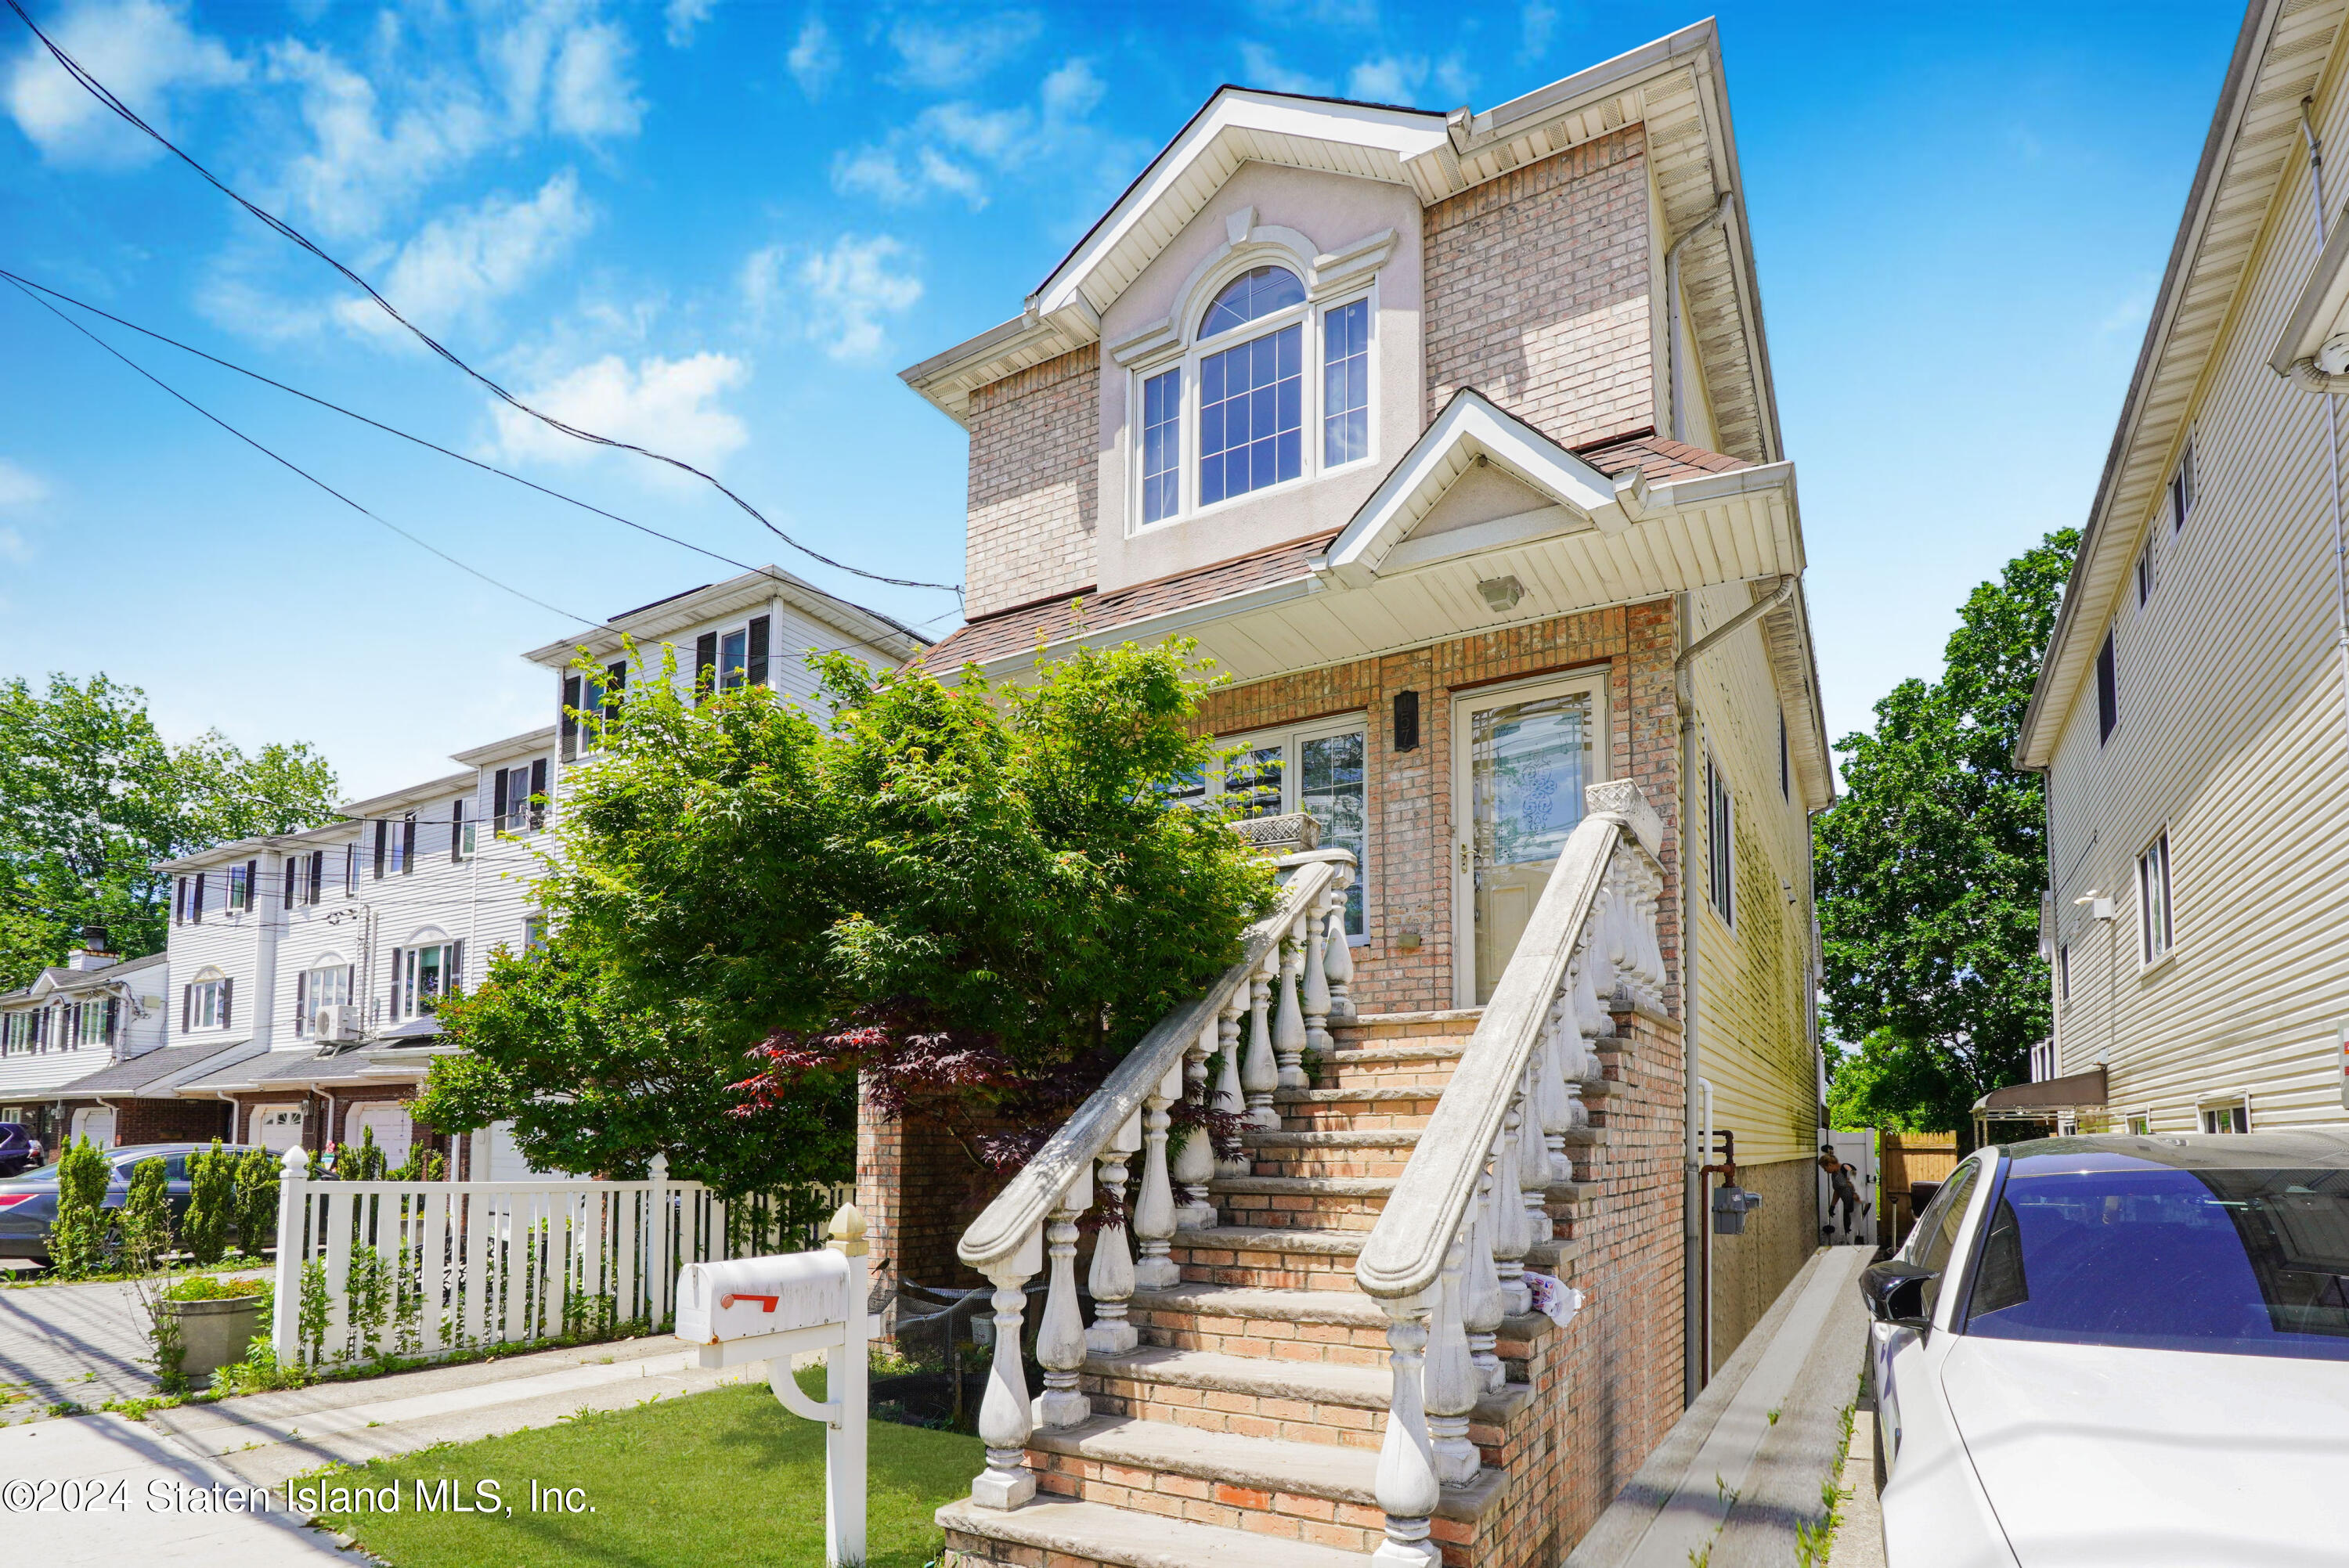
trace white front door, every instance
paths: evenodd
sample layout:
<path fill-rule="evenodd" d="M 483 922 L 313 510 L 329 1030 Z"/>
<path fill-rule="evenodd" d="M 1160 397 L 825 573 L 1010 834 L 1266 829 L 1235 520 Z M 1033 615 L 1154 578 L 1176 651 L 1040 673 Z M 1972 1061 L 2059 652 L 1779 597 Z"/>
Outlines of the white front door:
<path fill-rule="evenodd" d="M 382 1154 L 387 1169 L 398 1168 L 409 1159 L 412 1140 L 412 1119 L 407 1105 L 399 1102 L 355 1105 L 350 1114 L 347 1142 L 353 1147 L 361 1145 L 366 1132 L 372 1131 L 374 1145 Z"/>
<path fill-rule="evenodd" d="M 1568 836 L 1584 815 L 1584 789 L 1606 778 L 1605 674 L 1563 677 L 1462 695 L 1454 702 L 1454 933 L 1455 1003 L 1463 1007 L 1488 1001 L 1521 936 Z"/>
<path fill-rule="evenodd" d="M 112 1147 L 116 1119 L 114 1110 L 109 1108 L 79 1109 L 72 1115 L 71 1136 L 76 1139 L 88 1138 L 92 1144 L 100 1149 Z"/>

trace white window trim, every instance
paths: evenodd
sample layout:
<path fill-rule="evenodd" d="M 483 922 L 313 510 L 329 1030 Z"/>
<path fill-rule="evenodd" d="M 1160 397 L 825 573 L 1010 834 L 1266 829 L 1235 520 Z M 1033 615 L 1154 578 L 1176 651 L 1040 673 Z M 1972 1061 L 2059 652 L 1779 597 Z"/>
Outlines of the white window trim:
<path fill-rule="evenodd" d="M 1351 274 L 1336 286 L 1318 291 L 1311 282 L 1314 268 L 1294 257 L 1259 246 L 1234 255 L 1188 293 L 1178 346 L 1129 363 L 1123 449 L 1127 455 L 1125 492 L 1128 537 L 1215 515 L 1232 507 L 1297 489 L 1323 478 L 1354 471 L 1378 463 L 1381 399 L 1379 286 L 1375 272 L 1366 284 Z M 1198 502 L 1199 366 L 1205 358 L 1299 323 L 1308 325 L 1301 351 L 1300 467 L 1298 477 L 1200 506 Z M 1337 466 L 1322 464 L 1326 370 L 1322 357 L 1328 314 L 1359 301 L 1369 304 L 1367 449 L 1364 456 Z M 1176 468 L 1178 505 L 1167 517 L 1143 521 L 1143 386 L 1169 370 L 1180 370 Z M 1207 339 L 1197 337 L 1198 325 L 1222 288 L 1248 271 L 1265 265 L 1278 265 L 1295 273 L 1308 291 L 1304 301 Z"/>
<path fill-rule="evenodd" d="M 2138 974 L 2144 976 L 2170 964 L 2177 949 L 2174 868 L 2166 824 L 2140 849 L 2136 861 L 2136 890 L 2138 906 L 2139 944 Z M 2158 848 L 2160 856 L 2164 934 L 2163 944 L 2158 953 L 2152 949 L 2152 910 L 2147 888 L 2147 859 Z"/>
<path fill-rule="evenodd" d="M 1371 909 L 1368 895 L 1371 799 L 1370 714 L 1365 710 L 1299 724 L 1270 727 L 1214 738 L 1216 749 L 1263 748 L 1278 743 L 1284 748 L 1281 768 L 1281 812 L 1293 813 L 1301 810 L 1302 747 L 1307 741 L 1359 733 L 1364 738 L 1364 840 L 1361 862 L 1355 869 L 1356 884 L 1365 889 L 1364 933 L 1349 934 L 1350 948 L 1368 944 Z M 1202 799 L 1212 802 L 1225 791 L 1221 769 L 1210 769 Z"/>
<path fill-rule="evenodd" d="M 2251 1091 L 2247 1088 L 2235 1088 L 2197 1096 L 2195 1130 L 2200 1132 L 2209 1130 L 2208 1119 L 2211 1113 L 2241 1109 L 2244 1122 L 2243 1133 L 2248 1134 L 2255 1130 Z"/>
<path fill-rule="evenodd" d="M 1738 901 L 1735 884 L 1737 871 L 1734 841 L 1737 803 L 1733 785 L 1708 737 L 1704 745 L 1706 810 L 1705 846 L 1707 853 L 1704 904 L 1732 933 L 1737 929 Z M 1727 827 L 1720 848 L 1725 855 L 1725 888 L 1728 907 L 1724 910 L 1713 897 L 1713 860 L 1716 849 L 1712 795 L 1714 781 L 1719 780 L 1721 793 L 1728 810 Z"/>
<path fill-rule="evenodd" d="M 2150 1136 L 2153 1130 L 2153 1116 L 2148 1109 L 2123 1112 L 2122 1125 L 2125 1131 L 2133 1135 Z M 2145 1123 L 2144 1132 L 2140 1133 L 2130 1124 L 2141 1120 Z"/>

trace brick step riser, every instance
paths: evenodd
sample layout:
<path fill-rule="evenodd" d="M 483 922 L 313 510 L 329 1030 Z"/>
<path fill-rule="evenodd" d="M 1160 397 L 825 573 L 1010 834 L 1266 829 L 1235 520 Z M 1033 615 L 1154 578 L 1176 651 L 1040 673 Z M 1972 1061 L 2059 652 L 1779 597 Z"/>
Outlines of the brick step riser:
<path fill-rule="evenodd" d="M 1036 1470 L 1040 1491 L 1225 1528 L 1293 1539 L 1367 1553 L 1383 1539 L 1383 1518 L 1375 1508 L 1298 1494 L 1263 1491 L 1168 1472 L 1154 1471 L 1030 1449 L 1030 1463 Z"/>
<path fill-rule="evenodd" d="M 1230 1261 L 1215 1262 L 1178 1260 L 1185 1283 L 1242 1287 L 1339 1293 L 1358 1291 L 1352 1259 L 1299 1254 L 1254 1253 L 1220 1255 Z"/>
<path fill-rule="evenodd" d="M 1372 1100 L 1319 1102 L 1288 1102 L 1277 1106 L 1283 1130 L 1292 1132 L 1324 1132 L 1416 1131 L 1423 1129 L 1435 1109 L 1441 1096 L 1432 1093 L 1425 1097 L 1402 1100 Z"/>
<path fill-rule="evenodd" d="M 1145 1380 L 1086 1374 L 1080 1379 L 1096 1414 L 1116 1414 L 1204 1430 L 1314 1444 L 1377 1450 L 1383 1439 L 1382 1411 L 1345 1405 L 1193 1387 Z"/>
<path fill-rule="evenodd" d="M 1364 1233 L 1373 1228 L 1383 1206 L 1384 1197 L 1364 1197 L 1291 1194 L 1224 1193 L 1214 1196 L 1225 1227 L 1249 1229 L 1319 1229 Z"/>
<path fill-rule="evenodd" d="M 1381 1367 L 1387 1367 L 1388 1347 L 1385 1329 L 1372 1325 L 1319 1324 L 1201 1314 L 1182 1310 L 1152 1313 L 1137 1309 L 1130 1315 L 1143 1344 L 1273 1360 Z"/>
<path fill-rule="evenodd" d="M 1363 1177 L 1392 1179 L 1400 1176 L 1413 1151 L 1409 1147 L 1387 1149 L 1309 1148 L 1257 1149 L 1250 1151 L 1253 1174 L 1264 1177 Z"/>
<path fill-rule="evenodd" d="M 1451 1076 L 1456 1063 L 1447 1060 L 1411 1060 L 1393 1062 L 1350 1062 L 1343 1052 L 1321 1058 L 1320 1070 L 1312 1077 L 1311 1087 L 1320 1089 L 1367 1088 L 1423 1087 L 1440 1094 Z"/>

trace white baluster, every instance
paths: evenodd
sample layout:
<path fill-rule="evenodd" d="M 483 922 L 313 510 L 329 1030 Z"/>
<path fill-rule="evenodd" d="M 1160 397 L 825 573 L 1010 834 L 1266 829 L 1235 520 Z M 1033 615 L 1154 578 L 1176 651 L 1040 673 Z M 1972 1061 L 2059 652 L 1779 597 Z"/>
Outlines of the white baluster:
<path fill-rule="evenodd" d="M 1144 1101 L 1143 1173 L 1132 1226 L 1141 1246 L 1134 1274 L 1138 1287 L 1155 1291 L 1179 1284 L 1179 1268 L 1169 1256 L 1171 1241 L 1177 1225 L 1168 1166 L 1167 1149 L 1170 1119 L 1167 1107 L 1180 1092 L 1184 1077 L 1179 1064 L 1170 1069 Z"/>
<path fill-rule="evenodd" d="M 1227 997 L 1217 1017 L 1220 1064 L 1214 1103 L 1218 1110 L 1235 1116 L 1245 1114 L 1247 1109 L 1240 1077 L 1240 1019 L 1247 1007 L 1247 986 L 1241 985 Z M 1250 1176 L 1254 1168 L 1246 1150 L 1228 1158 L 1217 1157 L 1216 1172 L 1226 1179 Z"/>
<path fill-rule="evenodd" d="M 1336 1019 L 1353 1019 L 1357 1015 L 1350 992 L 1353 970 L 1350 944 L 1346 928 L 1346 903 L 1341 886 L 1325 923 L 1324 970 L 1330 998 L 1329 1016 Z"/>
<path fill-rule="evenodd" d="M 1384 1539 L 1370 1556 L 1374 1568 L 1440 1568 L 1440 1553 L 1429 1539 L 1431 1520 L 1442 1495 L 1423 1406 L 1423 1354 L 1429 1337 L 1420 1297 L 1380 1302 L 1391 1319 L 1388 1333 L 1392 1382 L 1390 1408 L 1374 1482 L 1374 1496 L 1385 1515 Z"/>
<path fill-rule="evenodd" d="M 1530 1292 L 1523 1278 L 1523 1258 L 1532 1243 L 1520 1198 L 1519 1159 L 1521 1101 L 1513 1098 L 1493 1151 L 1492 1202 L 1493 1234 L 1492 1250 L 1506 1314 L 1516 1315 L 1530 1311 Z"/>
<path fill-rule="evenodd" d="M 1573 1180 L 1573 1163 L 1565 1151 L 1565 1134 L 1574 1124 L 1575 1101 L 1569 1092 L 1563 1067 L 1560 1032 L 1563 1026 L 1554 1006 L 1546 1017 L 1535 1047 L 1532 1064 L 1547 1181 L 1565 1181 Z"/>
<path fill-rule="evenodd" d="M 978 1505 L 1003 1510 L 1016 1509 L 1035 1496 L 1035 1478 L 1025 1463 L 1025 1445 L 1032 1431 L 1032 1413 L 1020 1357 L 1020 1341 L 1026 1298 L 1024 1285 L 1041 1265 L 1040 1233 L 1032 1233 L 1014 1255 L 984 1271 L 994 1288 L 992 1295 L 994 1342 L 988 1381 L 979 1414 L 978 1431 L 984 1444 L 988 1468 L 973 1481 L 971 1499 Z"/>
<path fill-rule="evenodd" d="M 1138 1345 L 1138 1332 L 1128 1320 L 1128 1301 L 1135 1286 L 1135 1274 L 1126 1222 L 1123 1220 L 1099 1227 L 1087 1284 L 1095 1304 L 1095 1321 L 1085 1332 L 1086 1347 L 1096 1356 L 1120 1356 L 1133 1351 Z M 1127 1119 L 1099 1156 L 1101 1182 L 1111 1202 L 1122 1211 L 1128 1181 L 1127 1159 L 1143 1148 L 1142 1117 L 1138 1114 Z"/>
<path fill-rule="evenodd" d="M 1216 1159 L 1211 1140 L 1204 1128 L 1191 1127 L 1174 1160 L 1171 1175 L 1184 1189 L 1185 1202 L 1177 1208 L 1176 1223 L 1180 1229 L 1208 1229 L 1218 1224 L 1218 1213 L 1209 1195 L 1208 1184 L 1216 1175 Z M 1204 1105 L 1207 1104 L 1206 1058 L 1215 1044 L 1216 1024 L 1211 1018 L 1203 1026 L 1201 1036 L 1186 1053 L 1184 1073 L 1185 1102 Z"/>
<path fill-rule="evenodd" d="M 1519 1123 L 1519 1173 L 1528 1245 L 1546 1243 L 1554 1239 L 1554 1226 L 1547 1209 L 1547 1188 L 1552 1178 L 1552 1167 L 1537 1097 L 1536 1083 L 1538 1063 L 1538 1052 L 1536 1060 L 1529 1061 L 1520 1079 L 1520 1094 L 1524 1109 Z"/>
<path fill-rule="evenodd" d="M 1326 888 L 1304 918 L 1306 938 L 1302 974 L 1301 1006 L 1304 1016 L 1307 1047 L 1325 1060 L 1333 1046 L 1327 1026 L 1332 1001 L 1327 976 L 1326 931 L 1330 895 Z"/>
<path fill-rule="evenodd" d="M 1474 1480 L 1482 1464 L 1478 1449 L 1468 1438 L 1469 1418 L 1481 1390 L 1463 1319 L 1462 1287 L 1466 1249 L 1464 1237 L 1456 1236 L 1446 1253 L 1436 1293 L 1423 1379 L 1423 1396 L 1434 1466 L 1441 1483 L 1459 1486 Z"/>
<path fill-rule="evenodd" d="M 1278 946 L 1276 943 L 1249 978 L 1250 1025 L 1248 1044 L 1241 1065 L 1241 1083 L 1247 1102 L 1250 1123 L 1259 1128 L 1277 1130 L 1280 1125 L 1279 1116 L 1272 1108 L 1272 1097 L 1278 1085 L 1278 1070 L 1268 1016 L 1271 980 L 1278 971 Z"/>
<path fill-rule="evenodd" d="M 1506 1382 L 1506 1370 L 1496 1355 L 1497 1332 L 1505 1315 L 1505 1302 L 1493 1253 L 1493 1177 L 1489 1168 L 1481 1172 L 1477 1194 L 1471 1205 L 1462 1316 L 1473 1363 L 1481 1385 L 1487 1391 L 1498 1391 Z"/>
<path fill-rule="evenodd" d="M 1590 948 L 1587 937 L 1572 963 L 1570 970 L 1573 985 L 1573 1013 L 1578 1027 L 1586 1038 L 1605 1037 L 1612 1033 L 1612 1019 L 1601 1006 L 1593 980 L 1593 967 L 1589 957 Z"/>
<path fill-rule="evenodd" d="M 1613 942 L 1608 934 L 1614 898 L 1607 882 L 1602 880 L 1584 931 L 1581 950 L 1586 975 L 1602 1013 L 1610 1008 L 1617 977 L 1611 952 Z"/>
<path fill-rule="evenodd" d="M 1043 1370 L 1044 1389 L 1036 1398 L 1031 1417 L 1037 1429 L 1056 1429 L 1080 1425 L 1091 1417 L 1090 1402 L 1078 1385 L 1087 1349 L 1086 1333 L 1078 1297 L 1074 1269 L 1079 1215 L 1091 1205 L 1092 1173 L 1089 1168 L 1081 1171 L 1061 1193 L 1047 1224 L 1048 1290 L 1037 1339 L 1036 1357 Z"/>
<path fill-rule="evenodd" d="M 1304 920 L 1301 915 L 1293 924 L 1289 940 L 1280 945 L 1278 1006 L 1273 1025 L 1272 1042 L 1278 1059 L 1278 1088 L 1301 1090 L 1309 1085 L 1301 1065 L 1301 1053 L 1309 1042 L 1299 996 L 1299 979 L 1303 965 L 1302 944 Z"/>

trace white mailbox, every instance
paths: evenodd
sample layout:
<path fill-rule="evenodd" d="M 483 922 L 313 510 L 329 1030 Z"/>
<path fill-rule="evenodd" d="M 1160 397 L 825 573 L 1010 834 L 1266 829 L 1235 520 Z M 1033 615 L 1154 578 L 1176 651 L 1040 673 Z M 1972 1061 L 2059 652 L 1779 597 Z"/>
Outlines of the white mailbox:
<path fill-rule="evenodd" d="M 680 1273 L 674 1328 L 678 1337 L 706 1347 L 810 1329 L 830 1328 L 831 1334 L 810 1337 L 805 1348 L 840 1341 L 849 1319 L 848 1284 L 850 1259 L 839 1252 L 827 1249 L 810 1253 L 686 1265 Z M 764 1346 L 754 1356 L 730 1357 L 719 1365 L 768 1357 L 772 1350 Z"/>

